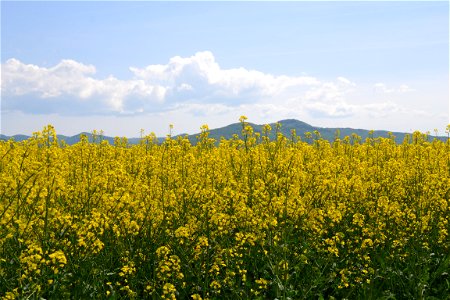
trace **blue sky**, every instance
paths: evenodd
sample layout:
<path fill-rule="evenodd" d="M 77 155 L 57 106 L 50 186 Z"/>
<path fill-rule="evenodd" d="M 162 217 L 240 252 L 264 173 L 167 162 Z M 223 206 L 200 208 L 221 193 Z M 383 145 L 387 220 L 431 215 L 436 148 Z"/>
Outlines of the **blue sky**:
<path fill-rule="evenodd" d="M 54 124 L 59 133 L 66 134 L 102 129 L 109 135 L 138 136 L 140 128 L 162 135 L 166 134 L 170 123 L 175 125 L 175 133 L 196 132 L 205 122 L 212 128 L 236 122 L 240 115 L 247 115 L 253 123 L 266 123 L 288 118 L 295 118 L 318 126 L 397 130 L 444 130 L 449 121 L 449 5 L 447 1 L 399 2 L 166 2 L 2 2 L 1 34 L 2 94 L 1 132 L 5 134 L 30 133 L 49 123 Z"/>

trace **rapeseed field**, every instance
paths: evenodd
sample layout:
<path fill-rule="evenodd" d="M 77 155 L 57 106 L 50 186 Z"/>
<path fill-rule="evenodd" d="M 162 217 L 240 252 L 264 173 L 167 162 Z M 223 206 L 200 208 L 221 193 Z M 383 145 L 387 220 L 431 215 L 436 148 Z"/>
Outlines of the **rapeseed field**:
<path fill-rule="evenodd" d="M 78 144 L 69 146 L 57 140 L 55 129 L 50 125 L 24 142 L 0 141 L 0 298 L 5 299 L 387 299 L 450 299 L 450 144 L 416 132 L 400 142 L 390 138 L 369 138 L 364 141 L 355 135 L 330 142 L 321 139 L 318 132 L 287 136 L 278 133 L 279 129 L 266 125 L 262 134 L 255 133 L 242 116 L 242 135 L 229 140 L 216 141 L 208 137 L 208 127 L 204 125 L 197 144 L 193 145 L 185 138 L 168 136 L 164 143 L 158 144 L 154 135 L 143 136 L 140 145 L 130 146 L 125 138 L 117 138 L 113 146 L 96 135 L 91 143 L 83 136 Z"/>

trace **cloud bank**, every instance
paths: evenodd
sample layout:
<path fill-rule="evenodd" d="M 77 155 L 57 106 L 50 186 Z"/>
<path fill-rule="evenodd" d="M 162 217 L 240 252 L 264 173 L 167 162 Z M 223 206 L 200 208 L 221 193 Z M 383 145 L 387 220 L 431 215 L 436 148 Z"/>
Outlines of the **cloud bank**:
<path fill-rule="evenodd" d="M 71 60 L 63 60 L 55 66 L 48 68 L 25 63 L 13 58 L 2 64 L 2 91 L 3 110 L 37 114 L 82 115 L 133 115 L 149 113 L 161 113 L 169 111 L 181 111 L 195 115 L 205 115 L 227 113 L 231 111 L 258 110 L 262 115 L 277 112 L 282 115 L 308 115 L 313 117 L 332 118 L 343 118 L 362 113 L 374 115 L 382 115 L 402 110 L 397 104 L 387 101 L 372 103 L 351 103 L 348 99 L 359 88 L 356 83 L 344 77 L 338 77 L 333 80 L 323 80 L 310 76 L 277 76 L 259 71 L 240 68 L 222 69 L 211 52 L 206 51 L 197 53 L 190 57 L 173 57 L 165 64 L 157 64 L 144 67 L 130 67 L 131 79 L 121 80 L 113 76 L 105 78 L 95 78 L 96 67 Z M 396 89 L 387 87 L 384 83 L 375 83 L 373 88 L 377 94 L 402 93 L 412 91 L 409 86 L 403 85 Z"/>

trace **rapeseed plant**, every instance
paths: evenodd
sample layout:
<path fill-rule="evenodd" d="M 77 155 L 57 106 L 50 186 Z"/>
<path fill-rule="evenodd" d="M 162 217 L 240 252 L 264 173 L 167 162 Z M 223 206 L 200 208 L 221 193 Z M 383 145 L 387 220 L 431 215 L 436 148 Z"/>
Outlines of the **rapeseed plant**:
<path fill-rule="evenodd" d="M 394 137 L 362 139 L 356 135 L 341 138 L 338 133 L 333 143 L 323 140 L 318 132 L 304 133 L 304 138 L 293 131 L 290 137 L 283 137 L 279 128 L 266 125 L 260 135 L 241 116 L 242 135 L 218 143 L 209 137 L 209 128 L 204 124 L 197 145 L 192 145 L 187 138 L 173 138 L 170 133 L 162 144 L 158 144 L 155 135 L 141 133 L 141 143 L 131 147 L 125 138 L 117 138 L 112 146 L 97 131 L 93 142 L 82 136 L 80 142 L 71 146 L 58 141 L 55 130 L 51 125 L 24 142 L 0 141 L 0 298 L 5 299 L 41 298 L 184 299 L 289 299 L 344 298 L 367 299 L 392 298 L 404 299 L 445 298 L 450 294 L 449 278 L 450 262 L 450 143 L 431 139 L 428 135 L 416 132 L 398 144 Z"/>

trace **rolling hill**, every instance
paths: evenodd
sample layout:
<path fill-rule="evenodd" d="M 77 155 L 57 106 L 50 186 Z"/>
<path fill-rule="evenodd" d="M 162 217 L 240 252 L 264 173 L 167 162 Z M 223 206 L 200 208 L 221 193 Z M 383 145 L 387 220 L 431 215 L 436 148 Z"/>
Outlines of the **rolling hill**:
<path fill-rule="evenodd" d="M 330 141 L 334 140 L 338 132 L 341 139 L 346 136 L 350 136 L 354 133 L 361 137 L 363 141 L 372 133 L 372 137 L 388 137 L 390 132 L 383 130 L 376 130 L 372 131 L 363 129 L 345 128 L 335 128 L 317 127 L 295 119 L 286 119 L 275 123 L 271 123 L 272 131 L 271 138 L 275 137 L 276 123 L 280 124 L 282 126 L 278 129 L 284 136 L 291 137 L 291 130 L 295 130 L 297 135 L 305 141 L 305 133 L 308 132 L 312 133 L 315 131 L 319 132 L 322 138 Z M 218 141 L 222 138 L 229 139 L 236 135 L 241 136 L 242 127 L 242 123 L 235 123 L 222 127 L 209 130 L 209 137 Z M 80 139 L 81 134 L 86 134 L 91 142 L 92 140 L 92 134 L 90 133 L 84 132 L 73 136 L 58 135 L 58 140 L 63 140 L 70 145 L 77 143 Z M 0 135 L 0 140 L 7 140 L 12 139 L 16 141 L 22 141 L 30 138 L 30 136 L 24 135 L 18 135 L 10 136 Z M 406 135 L 411 133 L 399 132 L 392 132 L 396 142 L 402 142 Z M 200 133 L 189 135 L 185 134 L 176 136 L 173 137 L 186 136 L 194 145 L 197 141 Z M 248 123 L 253 128 L 254 132 L 262 133 L 264 125 Z M 138 144 L 141 138 L 129 138 L 128 140 L 129 144 Z M 114 137 L 102 136 L 102 140 L 107 140 L 110 144 L 114 144 Z M 439 136 L 437 138 L 443 141 L 447 140 L 447 137 Z M 159 136 L 158 141 L 162 142 L 165 138 Z M 437 137 L 430 136 L 431 140 Z"/>

